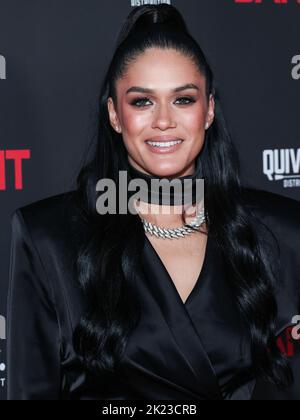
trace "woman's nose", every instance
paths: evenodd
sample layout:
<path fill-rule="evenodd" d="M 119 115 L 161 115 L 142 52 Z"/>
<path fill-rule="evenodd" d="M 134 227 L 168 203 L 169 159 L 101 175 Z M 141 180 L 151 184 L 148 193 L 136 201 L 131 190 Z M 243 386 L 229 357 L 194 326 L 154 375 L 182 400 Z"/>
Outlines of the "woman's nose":
<path fill-rule="evenodd" d="M 174 120 L 172 111 L 169 107 L 168 105 L 164 105 L 159 107 L 154 111 L 154 116 L 152 126 L 152 128 L 158 128 L 162 130 L 165 130 L 169 128 L 175 128 L 176 124 Z"/>

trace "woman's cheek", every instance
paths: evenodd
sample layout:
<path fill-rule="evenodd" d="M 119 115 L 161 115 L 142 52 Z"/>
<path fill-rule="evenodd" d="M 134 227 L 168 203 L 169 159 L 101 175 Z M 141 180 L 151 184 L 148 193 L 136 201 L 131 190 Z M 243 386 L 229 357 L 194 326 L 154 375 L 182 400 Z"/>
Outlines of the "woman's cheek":
<path fill-rule="evenodd" d="M 189 119 L 188 123 L 189 121 L 191 128 L 198 128 L 198 129 L 205 124 L 206 110 L 202 107 L 204 106 L 201 105 L 193 107 L 187 115 L 187 118 Z"/>
<path fill-rule="evenodd" d="M 140 156 L 141 151 L 140 147 L 144 140 L 149 134 L 149 126 L 151 130 L 151 123 L 149 123 L 149 112 L 146 117 L 146 112 L 141 113 L 126 109 L 121 115 L 120 120 L 122 124 L 122 133 L 124 144 L 128 152 L 132 157 L 137 158 Z"/>
<path fill-rule="evenodd" d="M 144 129 L 148 129 L 149 131 L 149 122 L 151 118 L 150 113 L 146 112 L 141 113 L 139 112 L 127 110 L 123 112 L 123 128 L 128 134 L 133 136 L 137 135 L 141 134 L 139 133 Z"/>

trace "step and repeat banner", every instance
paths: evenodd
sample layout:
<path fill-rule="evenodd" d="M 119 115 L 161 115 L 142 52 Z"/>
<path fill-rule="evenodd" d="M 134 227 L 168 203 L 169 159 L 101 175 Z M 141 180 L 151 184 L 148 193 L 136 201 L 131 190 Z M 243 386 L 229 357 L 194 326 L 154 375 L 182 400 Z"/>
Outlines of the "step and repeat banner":
<path fill-rule="evenodd" d="M 43 198 L 73 189 L 84 151 L 94 132 L 96 124 L 95 109 L 103 74 L 110 60 L 115 40 L 124 19 L 132 8 L 146 4 L 172 3 L 182 12 L 192 33 L 201 45 L 213 69 L 228 126 L 240 154 L 243 184 L 300 200 L 300 140 L 299 117 L 300 81 L 300 0 L 175 0 L 171 1 L 109 0 L 0 0 L 0 216 L 1 224 L 0 247 L 0 399 L 6 399 L 6 304 L 11 236 L 10 217 L 16 208 Z"/>

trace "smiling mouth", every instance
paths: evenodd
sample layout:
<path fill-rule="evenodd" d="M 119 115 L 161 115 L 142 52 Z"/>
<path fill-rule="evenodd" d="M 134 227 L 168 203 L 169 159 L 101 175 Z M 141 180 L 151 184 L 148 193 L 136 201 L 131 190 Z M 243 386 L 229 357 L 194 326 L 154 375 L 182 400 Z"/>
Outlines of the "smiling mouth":
<path fill-rule="evenodd" d="M 184 141 L 182 140 L 165 141 L 161 142 L 155 141 L 148 140 L 150 141 L 146 141 L 147 144 L 153 147 L 159 148 L 161 149 L 173 147 L 182 143 Z"/>

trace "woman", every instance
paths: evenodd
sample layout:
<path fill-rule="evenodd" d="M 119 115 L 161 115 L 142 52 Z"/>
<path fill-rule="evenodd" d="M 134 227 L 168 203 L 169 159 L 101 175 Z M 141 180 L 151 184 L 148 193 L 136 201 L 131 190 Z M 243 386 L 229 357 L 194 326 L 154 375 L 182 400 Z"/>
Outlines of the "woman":
<path fill-rule="evenodd" d="M 297 342 L 293 340 L 294 356 L 288 358 L 284 351 L 284 335 L 293 324 L 292 318 L 300 313 L 299 202 L 266 192 L 242 188 L 239 181 L 237 156 L 223 119 L 212 72 L 200 47 L 190 35 L 181 15 L 175 8 L 165 5 L 136 7 L 129 15 L 120 34 L 114 55 L 103 84 L 100 99 L 98 140 L 78 178 L 78 190 L 40 201 L 17 210 L 12 219 L 13 235 L 10 285 L 8 303 L 8 399 L 188 399 L 203 400 L 300 399 L 300 355 Z M 183 206 L 170 192 L 170 204 L 150 199 L 134 204 L 137 214 L 98 214 L 96 184 L 102 178 L 117 181 L 121 170 L 127 171 L 130 180 L 143 179 L 148 186 L 153 179 L 192 179 L 193 184 L 203 177 L 205 184 L 204 208 L 192 201 Z M 153 211 L 162 208 L 169 211 L 163 214 Z M 189 209 L 197 210 L 197 216 L 188 213 Z M 186 232 L 178 236 L 178 226 Z M 154 228 L 162 235 L 152 235 Z M 197 219 L 198 225 L 188 229 Z"/>

